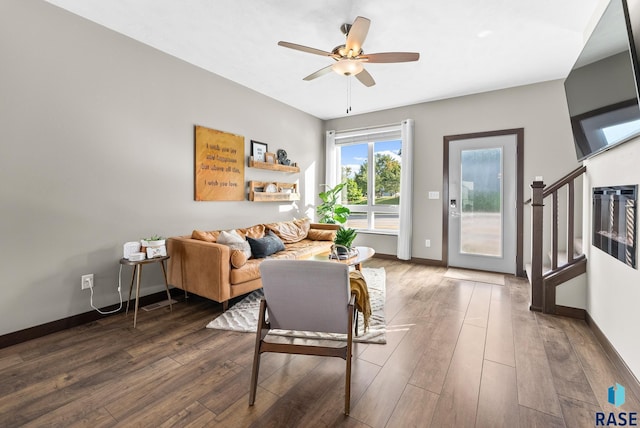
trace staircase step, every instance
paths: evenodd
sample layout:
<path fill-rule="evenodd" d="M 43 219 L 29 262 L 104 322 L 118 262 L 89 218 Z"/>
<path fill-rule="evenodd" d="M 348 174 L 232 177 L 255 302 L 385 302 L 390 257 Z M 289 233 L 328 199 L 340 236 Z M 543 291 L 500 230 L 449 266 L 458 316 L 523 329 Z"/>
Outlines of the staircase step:
<path fill-rule="evenodd" d="M 561 266 L 567 264 L 568 262 L 567 252 L 560 252 L 559 250 L 558 255 L 558 266 Z M 543 268 L 543 272 L 547 270 L 551 270 L 551 265 L 552 253 L 553 252 L 549 251 L 548 256 L 548 264 L 546 264 Z M 580 253 L 574 252 L 574 259 L 578 258 L 578 257 L 582 256 L 582 253 Z"/>

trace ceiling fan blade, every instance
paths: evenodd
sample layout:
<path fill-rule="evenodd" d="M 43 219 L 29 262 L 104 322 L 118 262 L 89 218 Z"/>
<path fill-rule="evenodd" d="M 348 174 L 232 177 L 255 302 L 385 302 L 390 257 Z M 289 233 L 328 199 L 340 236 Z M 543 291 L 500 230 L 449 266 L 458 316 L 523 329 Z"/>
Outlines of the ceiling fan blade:
<path fill-rule="evenodd" d="M 375 82 L 371 75 L 364 69 L 361 72 L 356 75 L 356 78 L 363 84 L 368 87 L 374 86 Z"/>
<path fill-rule="evenodd" d="M 360 53 L 363 44 L 368 32 L 370 24 L 370 20 L 364 17 L 358 16 L 354 21 L 348 33 L 345 46 L 348 53 L 351 49 L 353 53 L 352 56 L 356 56 Z"/>
<path fill-rule="evenodd" d="M 279 41 L 278 44 L 280 46 L 296 50 L 313 54 L 324 56 L 333 56 L 333 54 L 329 52 L 309 47 L 301 45 L 283 41 Z"/>
<path fill-rule="evenodd" d="M 308 81 L 309 81 L 322 76 L 331 72 L 332 70 L 332 64 L 328 66 L 323 68 L 303 78 L 303 80 Z"/>
<path fill-rule="evenodd" d="M 371 63 L 392 63 L 405 62 L 418 61 L 420 56 L 419 53 L 407 52 L 388 52 L 384 53 L 377 53 L 362 55 L 357 59 Z"/>

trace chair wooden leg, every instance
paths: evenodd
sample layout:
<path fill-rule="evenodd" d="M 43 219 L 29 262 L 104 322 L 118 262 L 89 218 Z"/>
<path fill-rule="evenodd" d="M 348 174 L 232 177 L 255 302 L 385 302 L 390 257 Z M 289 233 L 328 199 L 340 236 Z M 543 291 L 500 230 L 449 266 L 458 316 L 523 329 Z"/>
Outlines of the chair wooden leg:
<path fill-rule="evenodd" d="M 263 338 L 262 333 L 262 329 L 264 324 L 266 308 L 266 302 L 262 299 L 260 306 L 256 336 L 256 340 L 253 363 L 250 388 L 249 401 L 250 406 L 254 405 L 256 395 L 259 370 L 261 354 L 260 349 L 261 343 Z"/>
<path fill-rule="evenodd" d="M 346 355 L 346 364 L 345 387 L 345 415 L 349 415 L 350 409 L 350 394 L 351 374 L 352 354 L 353 332 L 353 317 L 354 311 L 349 311 L 350 313 L 348 324 L 347 344 Z M 355 311 L 355 305 L 354 308 Z"/>

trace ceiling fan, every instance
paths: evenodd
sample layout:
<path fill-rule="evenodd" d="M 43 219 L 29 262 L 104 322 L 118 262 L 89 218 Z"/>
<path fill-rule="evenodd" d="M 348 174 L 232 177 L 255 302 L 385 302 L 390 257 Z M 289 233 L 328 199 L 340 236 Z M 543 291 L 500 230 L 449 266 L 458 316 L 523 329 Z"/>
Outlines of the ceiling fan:
<path fill-rule="evenodd" d="M 365 54 L 361 49 L 368 32 L 371 21 L 367 18 L 357 16 L 352 24 L 342 24 L 341 31 L 346 35 L 346 43 L 336 47 L 330 52 L 284 41 L 279 41 L 278 45 L 292 49 L 332 58 L 336 62 L 307 76 L 303 80 L 310 81 L 333 71 L 346 76 L 354 75 L 361 83 L 368 87 L 375 85 L 374 79 L 364 68 L 363 63 L 392 63 L 418 61 L 420 53 L 406 52 L 392 52 Z"/>

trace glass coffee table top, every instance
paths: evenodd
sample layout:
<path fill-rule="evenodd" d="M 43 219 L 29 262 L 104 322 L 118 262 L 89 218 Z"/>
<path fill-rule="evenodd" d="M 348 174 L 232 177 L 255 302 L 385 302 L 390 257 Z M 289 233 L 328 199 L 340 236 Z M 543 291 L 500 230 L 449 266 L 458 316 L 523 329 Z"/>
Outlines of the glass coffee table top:
<path fill-rule="evenodd" d="M 358 251 L 355 255 L 349 258 L 345 259 L 339 259 L 331 258 L 331 252 L 329 251 L 317 254 L 306 258 L 306 260 L 321 261 L 327 261 L 338 262 L 346 264 L 350 266 L 355 266 L 359 271 L 361 267 L 361 263 L 372 258 L 376 252 L 373 248 L 361 246 L 356 246 L 358 247 L 353 247 Z"/>

